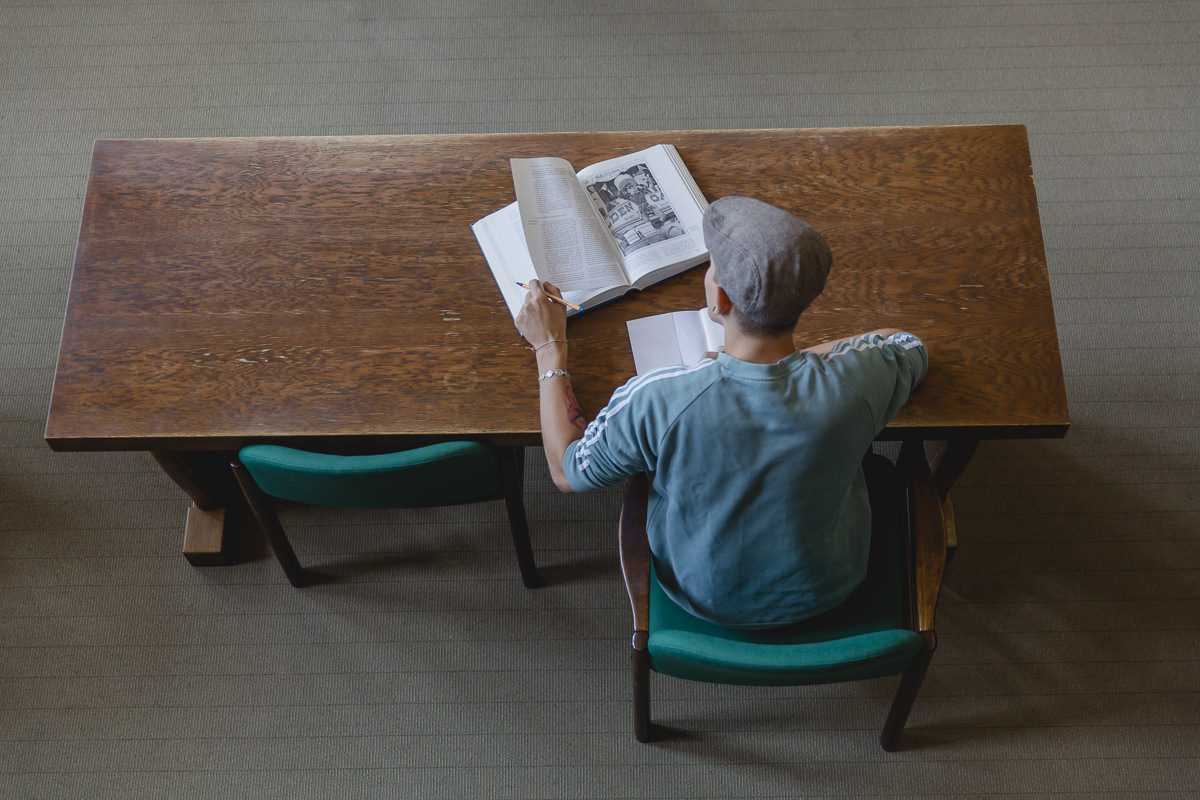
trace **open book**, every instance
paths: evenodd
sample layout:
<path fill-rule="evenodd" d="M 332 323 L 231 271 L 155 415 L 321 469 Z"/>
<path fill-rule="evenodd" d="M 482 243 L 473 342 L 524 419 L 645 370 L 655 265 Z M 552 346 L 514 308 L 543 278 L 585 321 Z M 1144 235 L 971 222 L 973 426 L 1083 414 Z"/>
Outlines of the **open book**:
<path fill-rule="evenodd" d="M 553 283 L 562 291 L 564 298 L 586 310 L 616 298 L 633 289 L 643 289 L 708 260 L 700 223 L 708 204 L 673 146 L 659 144 L 645 150 L 594 164 L 576 173 L 570 163 L 560 158 L 510 159 L 517 201 L 471 225 L 510 311 L 515 319 L 527 292 L 517 285 L 535 278 Z"/>
<path fill-rule="evenodd" d="M 709 317 L 706 308 L 695 311 L 679 311 L 630 320 L 626 322 L 637 374 L 641 375 L 663 366 L 674 365 L 690 366 L 700 362 L 708 352 L 717 352 L 724 344 L 724 328 Z"/>

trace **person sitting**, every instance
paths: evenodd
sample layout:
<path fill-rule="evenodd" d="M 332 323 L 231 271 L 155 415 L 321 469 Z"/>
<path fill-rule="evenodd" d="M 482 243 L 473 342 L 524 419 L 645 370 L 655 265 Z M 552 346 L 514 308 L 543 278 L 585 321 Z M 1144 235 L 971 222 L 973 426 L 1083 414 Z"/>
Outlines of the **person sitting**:
<path fill-rule="evenodd" d="M 558 289 L 534 280 L 515 323 L 535 353 L 539 370 L 541 431 L 551 476 L 562 492 L 579 492 L 610 486 L 643 471 L 651 476 L 646 530 L 659 581 L 672 599 L 695 615 L 720 625 L 754 629 L 788 625 L 836 607 L 864 580 L 871 537 L 870 510 L 862 460 L 873 442 L 925 375 L 929 357 L 917 336 L 897 329 L 881 329 L 798 351 L 793 340 L 800 313 L 822 292 L 833 259 L 826 241 L 815 229 L 789 212 L 751 198 L 731 196 L 714 201 L 703 216 L 703 235 L 712 260 L 703 278 L 709 316 L 725 328 L 725 350 L 695 365 L 665 367 L 634 378 L 616 390 L 596 418 L 588 424 L 569 383 L 565 309 L 547 297 Z"/>

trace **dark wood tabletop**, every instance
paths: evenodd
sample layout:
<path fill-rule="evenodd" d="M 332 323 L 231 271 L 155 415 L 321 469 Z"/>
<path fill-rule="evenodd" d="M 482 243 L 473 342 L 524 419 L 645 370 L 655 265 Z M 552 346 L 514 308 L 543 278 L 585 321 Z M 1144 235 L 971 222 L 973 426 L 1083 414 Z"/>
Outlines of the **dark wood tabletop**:
<path fill-rule="evenodd" d="M 465 436 L 515 444 L 539 442 L 536 373 L 469 226 L 514 199 L 508 158 L 556 155 L 582 166 L 661 142 L 674 144 L 708 199 L 740 193 L 781 206 L 808 220 L 827 237 L 836 259 L 824 293 L 802 316 L 796 340 L 802 346 L 878 327 L 903 327 L 927 341 L 930 374 L 887 430 L 890 437 L 1060 437 L 1068 427 L 1068 412 L 1026 132 L 1022 126 L 96 141 L 45 437 L 56 450 L 229 450 L 251 441 L 417 440 Z M 572 384 L 590 416 L 634 370 L 624 323 L 627 319 L 703 305 L 702 267 L 573 319 L 569 326 Z"/>

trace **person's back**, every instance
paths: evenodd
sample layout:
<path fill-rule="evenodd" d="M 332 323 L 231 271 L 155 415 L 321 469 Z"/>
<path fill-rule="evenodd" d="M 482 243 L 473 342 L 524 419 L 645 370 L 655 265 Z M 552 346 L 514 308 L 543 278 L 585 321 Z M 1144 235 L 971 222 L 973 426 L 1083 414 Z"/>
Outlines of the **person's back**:
<path fill-rule="evenodd" d="M 870 541 L 870 511 L 860 462 L 872 442 L 923 376 L 928 362 L 920 341 L 908 333 L 886 329 L 797 353 L 792 339 L 799 314 L 821 290 L 832 258 L 822 237 L 788 212 L 745 198 L 722 198 L 705 215 L 705 235 L 713 260 L 705 281 L 710 316 L 726 326 L 726 352 L 693 368 L 666 368 L 634 379 L 616 392 L 598 418 L 560 447 L 553 432 L 545 445 L 557 485 L 575 492 L 611 485 L 641 471 L 652 474 L 647 529 L 659 579 L 672 598 L 698 616 L 729 626 L 762 627 L 789 624 L 838 605 L 863 579 Z M 528 304 L 517 325 L 547 316 L 543 308 Z M 543 389 L 543 432 L 554 412 Z M 547 329 L 549 340 L 566 339 Z M 566 383 L 565 404 L 574 400 Z"/>
<path fill-rule="evenodd" d="M 643 465 L 653 476 L 647 527 L 660 581 L 674 600 L 703 618 L 734 627 L 761 627 L 788 624 L 835 607 L 863 580 L 870 537 L 870 512 L 860 461 L 879 431 L 894 414 L 924 371 L 924 357 L 914 336 L 871 334 L 844 342 L 827 354 L 796 352 L 773 364 L 753 364 L 724 354 L 693 369 L 665 368 L 635 379 L 619 391 L 576 446 L 564 466 L 569 481 L 576 490 L 611 485 Z"/>

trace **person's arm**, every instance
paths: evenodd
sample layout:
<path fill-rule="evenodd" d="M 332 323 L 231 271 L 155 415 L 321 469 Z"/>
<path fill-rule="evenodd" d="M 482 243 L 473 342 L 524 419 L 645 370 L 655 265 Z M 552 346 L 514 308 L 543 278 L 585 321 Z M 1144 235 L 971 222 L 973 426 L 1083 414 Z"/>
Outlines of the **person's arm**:
<path fill-rule="evenodd" d="M 904 332 L 900 329 L 894 328 L 882 328 L 849 337 L 841 338 L 802 349 L 801 352 L 807 352 L 817 354 L 829 353 L 835 346 L 850 339 L 866 335 L 877 334 L 884 338 L 886 338 L 894 334 Z"/>
<path fill-rule="evenodd" d="M 546 290 L 560 294 L 553 284 L 529 281 L 529 291 L 516 320 L 518 329 L 535 352 L 539 377 L 552 373 L 539 381 L 540 422 L 543 446 L 551 476 L 556 486 L 563 492 L 573 492 L 563 472 L 563 459 L 568 446 L 583 435 L 587 421 L 572 389 L 569 375 L 555 373 L 556 369 L 567 373 L 568 353 L 565 306 L 549 300 Z"/>
<path fill-rule="evenodd" d="M 893 328 L 882 328 L 820 345 L 810 350 L 825 360 L 825 368 L 837 375 L 865 400 L 871 409 L 879 431 L 897 414 L 915 387 L 924 379 L 929 363 L 928 352 L 922 341 L 909 331 Z M 845 346 L 846 341 L 870 339 L 858 345 Z"/>

